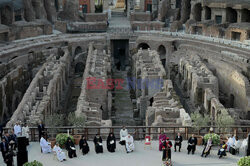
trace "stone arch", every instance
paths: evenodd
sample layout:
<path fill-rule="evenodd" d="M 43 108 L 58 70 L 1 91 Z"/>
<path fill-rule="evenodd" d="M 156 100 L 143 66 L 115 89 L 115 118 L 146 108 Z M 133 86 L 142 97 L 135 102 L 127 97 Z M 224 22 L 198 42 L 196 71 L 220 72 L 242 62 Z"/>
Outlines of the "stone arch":
<path fill-rule="evenodd" d="M 226 21 L 230 23 L 236 23 L 237 21 L 237 11 L 236 10 L 231 8 L 232 7 L 228 7 L 227 9 L 226 7 Z"/>
<path fill-rule="evenodd" d="M 195 4 L 193 8 L 193 12 L 191 13 L 193 13 L 193 17 L 195 21 L 201 21 L 202 10 L 202 6 L 201 3 L 196 3 L 198 4 Z"/>
<path fill-rule="evenodd" d="M 77 55 L 83 52 L 82 48 L 79 46 L 77 46 L 74 52 L 74 55 Z"/>
<path fill-rule="evenodd" d="M 75 66 L 75 73 L 83 73 L 85 68 L 84 63 L 82 62 L 78 62 Z"/>
<path fill-rule="evenodd" d="M 250 10 L 244 9 L 242 11 L 241 22 L 250 22 Z"/>
<path fill-rule="evenodd" d="M 145 49 L 147 49 L 151 47 L 146 43 L 140 43 L 137 48 L 140 49 L 140 48 Z"/>
<path fill-rule="evenodd" d="M 159 53 L 162 64 L 165 68 L 166 65 L 166 50 L 165 46 L 161 45 L 158 47 L 158 53 Z"/>
<path fill-rule="evenodd" d="M 204 15 L 205 20 L 211 20 L 211 8 L 210 8 L 207 6 L 204 7 L 204 11 L 205 17 Z"/>
<path fill-rule="evenodd" d="M 0 12 L 1 20 L 1 24 L 7 25 L 11 25 L 13 20 L 13 12 L 11 7 L 9 6 L 5 6 L 1 8 Z"/>

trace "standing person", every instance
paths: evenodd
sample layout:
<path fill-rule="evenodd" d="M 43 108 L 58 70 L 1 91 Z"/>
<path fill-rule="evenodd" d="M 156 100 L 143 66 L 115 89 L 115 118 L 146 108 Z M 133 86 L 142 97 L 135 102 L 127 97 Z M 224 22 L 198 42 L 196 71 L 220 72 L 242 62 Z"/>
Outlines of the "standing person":
<path fill-rule="evenodd" d="M 9 151 L 8 153 L 7 151 L 4 161 L 5 162 L 7 166 L 13 166 L 13 158 L 14 154 L 13 151 Z"/>
<path fill-rule="evenodd" d="M 68 137 L 66 144 L 66 149 L 68 152 L 69 159 L 70 158 L 77 157 L 76 152 L 75 146 L 70 137 Z"/>
<path fill-rule="evenodd" d="M 166 136 L 162 130 L 161 133 L 159 137 L 159 151 L 162 151 L 163 144 L 166 140 Z"/>
<path fill-rule="evenodd" d="M 95 150 L 97 154 L 99 153 L 103 153 L 103 148 L 102 139 L 100 135 L 98 134 L 97 133 L 94 139 Z"/>
<path fill-rule="evenodd" d="M 26 137 L 26 145 L 29 145 L 29 128 L 27 124 L 25 123 L 23 127 L 22 128 L 22 136 L 25 137 Z"/>
<path fill-rule="evenodd" d="M 167 160 L 165 159 L 170 160 L 171 160 L 171 151 L 172 143 L 169 139 L 169 137 L 167 137 L 163 144 L 162 150 L 163 148 L 163 153 L 162 160 L 165 161 Z"/>
<path fill-rule="evenodd" d="M 15 131 L 10 131 L 10 134 L 8 140 L 10 141 L 8 142 L 11 147 L 12 150 L 15 150 L 17 145 L 17 137 L 14 132 Z"/>
<path fill-rule="evenodd" d="M 125 139 L 126 145 L 126 149 L 127 153 L 133 152 L 135 148 L 134 144 L 134 140 L 132 136 L 129 134 L 128 134 Z"/>
<path fill-rule="evenodd" d="M 203 157 L 204 154 L 206 158 L 210 153 L 211 148 L 213 143 L 212 142 L 212 138 L 210 137 L 205 145 L 204 149 L 203 149 L 201 157 Z"/>
<path fill-rule="evenodd" d="M 120 131 L 120 142 L 118 142 L 122 145 L 125 145 L 125 138 L 127 137 L 128 133 L 128 131 L 124 125 L 123 127 Z"/>
<path fill-rule="evenodd" d="M 109 133 L 109 135 L 107 139 L 107 148 L 109 152 L 115 152 L 116 146 L 116 139 L 113 133 Z"/>
<path fill-rule="evenodd" d="M 191 150 L 193 155 L 196 149 L 197 141 L 197 139 L 194 135 L 193 133 L 192 135 L 189 139 L 188 141 L 188 145 L 187 150 L 188 150 L 188 154 L 190 154 Z"/>
<path fill-rule="evenodd" d="M 39 125 L 38 125 L 39 139 L 40 140 L 42 135 L 45 133 L 45 127 L 42 122 L 41 120 Z"/>
<path fill-rule="evenodd" d="M 20 137 L 22 134 L 22 130 L 21 126 L 19 122 L 18 121 L 14 127 L 14 134 L 18 137 Z"/>
<path fill-rule="evenodd" d="M 8 151 L 9 151 L 9 147 L 8 143 L 7 143 L 5 138 L 3 136 L 2 141 L 0 144 L 0 149 L 2 153 L 3 160 L 5 160 L 5 157 Z"/>
<path fill-rule="evenodd" d="M 62 150 L 59 145 L 59 143 L 55 143 L 57 144 L 53 147 L 53 151 L 56 153 L 58 160 L 62 162 L 62 161 L 66 161 L 66 156 L 64 152 Z"/>
<path fill-rule="evenodd" d="M 227 145 L 223 140 L 223 142 L 218 152 L 219 158 L 222 158 L 222 156 L 226 156 L 226 153 Z"/>
<path fill-rule="evenodd" d="M 82 150 L 83 155 L 87 154 L 89 151 L 89 146 L 86 139 L 84 135 L 83 135 L 81 139 L 79 144 L 80 148 L 80 150 Z"/>
<path fill-rule="evenodd" d="M 0 138 L 2 138 L 3 132 L 3 127 L 1 123 L 0 125 Z"/>
<path fill-rule="evenodd" d="M 6 141 L 9 145 L 10 140 L 10 136 L 8 132 L 5 132 L 4 136 L 2 137 L 5 138 Z"/>
<path fill-rule="evenodd" d="M 180 152 L 183 139 L 180 133 L 179 132 L 175 139 L 175 146 L 174 144 L 175 151 L 176 153 L 176 146 L 179 146 L 179 152 Z"/>
<path fill-rule="evenodd" d="M 40 145 L 42 150 L 42 153 L 51 153 L 51 146 L 49 142 L 48 143 L 42 134 L 40 141 Z"/>

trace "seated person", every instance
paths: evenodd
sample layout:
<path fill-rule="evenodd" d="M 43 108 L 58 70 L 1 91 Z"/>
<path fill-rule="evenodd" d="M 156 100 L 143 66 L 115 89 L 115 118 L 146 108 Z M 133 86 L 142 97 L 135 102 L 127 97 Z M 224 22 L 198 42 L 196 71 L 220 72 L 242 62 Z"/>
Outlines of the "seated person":
<path fill-rule="evenodd" d="M 102 139 L 100 135 L 98 134 L 97 133 L 94 139 L 95 150 L 97 154 L 99 153 L 103 153 L 103 148 Z"/>
<path fill-rule="evenodd" d="M 42 151 L 42 153 L 51 153 L 51 144 L 45 140 L 44 135 L 42 135 L 40 140 L 40 144 Z"/>
<path fill-rule="evenodd" d="M 113 133 L 109 133 L 109 135 L 107 139 L 107 148 L 109 152 L 115 152 L 116 146 L 116 139 Z"/>
<path fill-rule="evenodd" d="M 69 158 L 77 157 L 76 152 L 75 146 L 73 142 L 69 136 L 66 142 L 66 149 L 68 152 L 68 154 Z"/>
<path fill-rule="evenodd" d="M 180 133 L 179 132 L 175 139 L 175 146 L 174 144 L 175 151 L 176 153 L 176 147 L 179 146 L 179 152 L 180 152 L 183 139 Z"/>
<path fill-rule="evenodd" d="M 201 158 L 202 157 L 203 157 L 204 154 L 206 158 L 210 153 L 211 148 L 213 143 L 212 140 L 212 138 L 210 137 L 207 142 L 206 144 L 205 142 L 205 146 L 202 152 Z"/>
<path fill-rule="evenodd" d="M 56 144 L 53 149 L 53 150 L 56 154 L 59 161 L 61 161 L 61 162 L 66 160 L 66 155 L 65 154 L 59 146 L 59 145 L 57 142 Z"/>
<path fill-rule="evenodd" d="M 190 154 L 191 150 L 193 155 L 194 154 L 196 149 L 197 141 L 197 139 L 194 135 L 193 133 L 192 135 L 189 139 L 188 141 L 188 145 L 187 150 L 188 150 L 188 154 Z"/>
<path fill-rule="evenodd" d="M 222 158 L 222 156 L 226 156 L 226 154 L 227 144 L 223 141 L 222 145 L 221 146 L 221 147 L 218 152 L 219 158 Z"/>
<path fill-rule="evenodd" d="M 129 134 L 128 134 L 125 139 L 126 145 L 126 149 L 127 153 L 133 152 L 135 148 L 134 144 L 134 140 L 132 136 Z"/>
<path fill-rule="evenodd" d="M 124 125 L 123 127 L 120 131 L 120 142 L 118 142 L 122 145 L 125 145 L 125 139 L 128 134 L 128 131 Z"/>
<path fill-rule="evenodd" d="M 238 153 L 242 143 L 241 142 L 238 138 L 237 136 L 234 144 L 231 148 L 233 149 L 231 150 L 235 152 L 231 154 L 235 154 L 237 151 Z"/>
<path fill-rule="evenodd" d="M 230 136 L 226 144 L 227 144 L 227 151 L 231 150 L 230 149 L 230 146 L 231 148 L 234 144 L 235 142 L 235 138 L 232 134 L 232 136 Z"/>
<path fill-rule="evenodd" d="M 80 150 L 82 150 L 83 155 L 87 154 L 89 151 L 89 147 L 86 139 L 84 135 L 83 135 L 81 139 L 79 144 Z"/>

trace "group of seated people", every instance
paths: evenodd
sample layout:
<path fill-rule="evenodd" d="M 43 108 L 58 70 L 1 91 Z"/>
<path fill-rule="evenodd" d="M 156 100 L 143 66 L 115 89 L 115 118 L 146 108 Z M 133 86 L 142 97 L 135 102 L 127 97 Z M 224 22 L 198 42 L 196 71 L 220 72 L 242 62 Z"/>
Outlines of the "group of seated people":
<path fill-rule="evenodd" d="M 54 149 L 51 148 L 51 144 L 46 140 L 44 135 L 41 135 L 40 144 L 42 153 L 48 153 L 55 152 L 56 155 L 59 161 L 64 161 L 66 160 L 66 156 L 65 154 L 60 147 L 58 143 L 52 148 Z M 121 145 L 125 145 L 126 152 L 128 153 L 133 152 L 134 148 L 134 142 L 133 138 L 130 134 L 129 135 L 127 130 L 124 126 L 120 133 L 121 137 L 120 142 Z M 74 144 L 70 137 L 69 136 L 66 142 L 65 147 L 68 152 L 68 157 L 70 158 L 77 157 L 76 153 L 76 149 Z M 106 140 L 107 146 L 107 150 L 112 153 L 115 152 L 116 146 L 116 140 L 115 136 L 112 132 L 108 134 L 107 141 Z M 102 138 L 99 134 L 96 134 L 93 141 L 95 146 L 95 150 L 96 154 L 103 153 L 103 149 Z M 79 147 L 82 152 L 83 155 L 85 155 L 90 151 L 89 146 L 85 136 L 82 136 L 82 137 L 79 143 Z"/>

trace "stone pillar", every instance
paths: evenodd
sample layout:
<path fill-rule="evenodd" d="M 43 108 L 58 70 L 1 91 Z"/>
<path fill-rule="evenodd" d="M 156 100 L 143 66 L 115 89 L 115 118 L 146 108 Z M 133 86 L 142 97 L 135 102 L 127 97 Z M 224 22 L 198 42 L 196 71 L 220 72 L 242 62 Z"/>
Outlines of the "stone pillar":
<path fill-rule="evenodd" d="M 206 13 L 205 7 L 202 7 L 202 12 L 201 21 L 207 20 L 205 19 Z"/>
<path fill-rule="evenodd" d="M 56 19 L 56 10 L 54 1 L 48 0 L 44 0 L 45 9 L 47 13 L 47 18 L 50 22 L 54 23 L 52 22 L 56 21 L 57 17 Z"/>
<path fill-rule="evenodd" d="M 226 9 L 221 9 L 222 11 L 222 25 L 224 22 L 225 24 L 227 19 L 226 14 Z"/>
<path fill-rule="evenodd" d="M 23 0 L 24 5 L 24 9 L 25 13 L 24 11 L 24 17 L 26 21 L 31 21 L 35 20 L 35 12 L 33 8 L 31 0 Z"/>
<path fill-rule="evenodd" d="M 145 0 L 141 0 L 140 3 L 140 11 L 144 12 L 145 6 Z"/>
<path fill-rule="evenodd" d="M 241 23 L 242 21 L 242 10 L 237 10 L 237 23 Z"/>
<path fill-rule="evenodd" d="M 90 13 L 95 13 L 95 1 L 94 0 L 90 0 Z"/>

